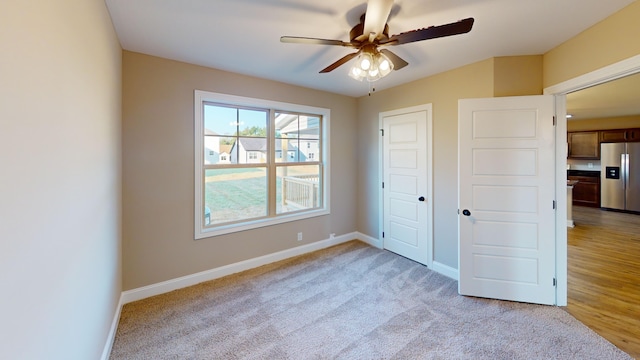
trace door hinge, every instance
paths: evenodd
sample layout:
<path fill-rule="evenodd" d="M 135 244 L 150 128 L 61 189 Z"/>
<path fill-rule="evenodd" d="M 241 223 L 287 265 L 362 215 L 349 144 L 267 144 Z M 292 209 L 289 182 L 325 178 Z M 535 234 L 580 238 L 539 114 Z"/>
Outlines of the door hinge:
<path fill-rule="evenodd" d="M 552 207 L 555 211 L 556 207 L 556 202 L 554 199 L 552 203 Z"/>
<path fill-rule="evenodd" d="M 384 129 L 380 129 L 381 133 L 381 136 L 384 136 Z"/>
<path fill-rule="evenodd" d="M 553 278 L 553 286 L 555 287 L 557 283 L 556 278 Z"/>
<path fill-rule="evenodd" d="M 384 238 L 385 237 L 385 233 L 383 231 L 382 233 L 382 237 Z"/>
<path fill-rule="evenodd" d="M 384 182 L 382 182 L 382 187 L 384 190 Z"/>
<path fill-rule="evenodd" d="M 556 126 L 556 117 L 554 114 L 553 119 L 553 126 Z"/>

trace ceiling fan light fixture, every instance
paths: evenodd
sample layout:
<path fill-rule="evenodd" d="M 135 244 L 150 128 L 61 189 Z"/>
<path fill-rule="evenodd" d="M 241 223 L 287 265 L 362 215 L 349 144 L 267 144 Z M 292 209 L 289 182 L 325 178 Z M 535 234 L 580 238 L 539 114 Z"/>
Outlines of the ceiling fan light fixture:
<path fill-rule="evenodd" d="M 393 64 L 387 56 L 374 49 L 373 51 L 365 51 L 358 55 L 354 65 L 351 68 L 349 72 L 349 76 L 359 81 L 363 81 L 365 78 L 370 82 L 375 81 L 389 74 L 393 69 Z"/>
<path fill-rule="evenodd" d="M 380 71 L 385 71 L 389 69 L 390 67 L 390 63 L 386 59 L 382 59 L 379 66 Z"/>
<path fill-rule="evenodd" d="M 368 53 L 363 53 L 359 56 L 358 60 L 358 64 L 361 69 L 365 71 L 369 70 L 371 68 L 373 61 L 373 57 Z"/>
<path fill-rule="evenodd" d="M 358 81 L 363 81 L 363 80 L 366 76 L 366 72 L 356 65 L 354 65 L 350 70 L 349 72 L 349 76 L 354 79 Z"/>
<path fill-rule="evenodd" d="M 394 65 L 386 55 L 382 53 L 378 53 L 377 56 L 377 60 L 378 68 L 381 74 L 381 78 L 387 75 L 394 69 Z"/>

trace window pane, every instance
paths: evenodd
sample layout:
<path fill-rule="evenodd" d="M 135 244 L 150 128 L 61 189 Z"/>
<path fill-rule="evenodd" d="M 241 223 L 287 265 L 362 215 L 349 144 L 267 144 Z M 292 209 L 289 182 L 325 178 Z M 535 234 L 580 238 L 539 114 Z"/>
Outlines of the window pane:
<path fill-rule="evenodd" d="M 257 110 L 239 109 L 239 122 L 240 136 L 252 136 L 267 137 L 267 126 L 268 112 L 261 110 Z"/>
<path fill-rule="evenodd" d="M 236 135 L 237 131 L 238 116 L 238 112 L 236 108 L 225 107 L 204 103 L 204 135 Z"/>
<path fill-rule="evenodd" d="M 204 138 L 204 164 L 228 164 L 232 163 L 231 158 L 232 151 L 235 151 L 234 146 L 235 138 L 231 137 L 225 137 L 206 135 Z"/>
<path fill-rule="evenodd" d="M 300 210 L 322 207 L 321 198 L 322 200 L 321 191 L 322 187 L 320 183 L 320 165 L 298 165 L 286 166 L 277 166 L 276 177 L 276 210 L 277 214 Z"/>
<path fill-rule="evenodd" d="M 275 113 L 275 129 L 276 137 L 285 138 L 298 138 L 298 114 Z"/>
<path fill-rule="evenodd" d="M 299 146 L 298 140 L 296 139 L 291 140 L 287 139 L 281 139 L 279 138 L 275 140 L 276 154 L 275 158 L 277 163 L 284 162 L 295 162 L 300 161 Z"/>
<path fill-rule="evenodd" d="M 312 139 L 319 139 L 320 131 L 320 118 L 316 116 L 301 115 L 299 118 L 299 137 L 303 138 Z"/>
<path fill-rule="evenodd" d="M 276 162 L 293 162 L 320 161 L 319 154 L 321 153 L 320 144 L 320 133 L 321 117 L 317 116 L 280 113 L 276 113 L 276 151 L 282 151 L 282 157 L 276 156 Z"/>
<path fill-rule="evenodd" d="M 276 163 L 290 162 L 320 161 L 320 151 L 319 140 L 305 139 L 295 139 L 291 140 L 287 139 L 276 139 Z"/>
<path fill-rule="evenodd" d="M 315 139 L 299 139 L 300 150 L 299 157 L 299 162 L 310 161 L 318 161 L 320 160 L 318 155 L 320 151 L 319 146 L 319 141 Z"/>
<path fill-rule="evenodd" d="M 258 138 L 242 137 L 238 138 L 237 155 L 237 163 L 242 164 L 251 164 L 266 163 L 268 159 L 267 146 L 267 138 Z"/>
<path fill-rule="evenodd" d="M 232 137 L 220 137 L 220 159 L 219 164 L 237 164 L 237 153 L 236 138 Z"/>
<path fill-rule="evenodd" d="M 205 171 L 205 225 L 209 226 L 224 223 L 267 216 L 268 207 L 267 184 L 266 168 L 235 168 L 233 169 L 213 169 Z M 206 217 L 206 213 L 210 213 L 208 220 Z"/>

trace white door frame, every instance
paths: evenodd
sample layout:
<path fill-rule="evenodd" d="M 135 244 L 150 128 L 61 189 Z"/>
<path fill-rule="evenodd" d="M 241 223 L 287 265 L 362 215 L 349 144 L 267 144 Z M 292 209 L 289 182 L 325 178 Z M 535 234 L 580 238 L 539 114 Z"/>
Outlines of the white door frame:
<path fill-rule="evenodd" d="M 418 105 L 379 113 L 379 132 L 380 132 L 384 129 L 383 122 L 384 117 L 392 116 L 412 112 L 427 111 L 427 172 L 429 179 L 427 186 L 428 211 L 429 215 L 427 221 L 427 268 L 433 268 L 433 170 L 433 126 L 432 103 L 428 104 Z M 379 186 L 379 227 L 378 236 L 380 248 L 384 248 L 384 240 L 382 234 L 384 227 L 384 193 L 382 187 L 382 182 L 384 178 L 384 166 L 383 162 L 384 156 L 384 140 L 380 133 L 378 133 L 379 142 L 378 145 L 379 153 L 378 171 Z"/>
<path fill-rule="evenodd" d="M 566 188 L 566 165 L 567 149 L 565 145 L 567 141 L 566 94 L 640 72 L 640 54 L 632 57 L 546 88 L 543 93 L 547 95 L 555 95 L 557 121 L 556 126 L 556 199 L 557 203 L 556 220 L 556 276 L 557 280 L 556 297 L 556 305 L 561 306 L 567 306 L 567 239 L 566 216 L 567 211 Z"/>

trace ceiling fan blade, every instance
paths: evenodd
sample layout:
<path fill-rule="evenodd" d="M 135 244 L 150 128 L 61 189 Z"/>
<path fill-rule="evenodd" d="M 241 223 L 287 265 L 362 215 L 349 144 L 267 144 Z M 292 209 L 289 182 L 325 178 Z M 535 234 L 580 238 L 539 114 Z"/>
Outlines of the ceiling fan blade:
<path fill-rule="evenodd" d="M 327 73 L 332 71 L 350 60 L 357 56 L 360 52 L 359 50 L 358 52 L 352 53 L 345 56 L 335 62 L 324 69 L 319 72 L 321 73 Z"/>
<path fill-rule="evenodd" d="M 314 38 L 302 37 L 286 36 L 282 36 L 279 40 L 283 43 L 296 43 L 301 44 L 324 45 L 332 45 L 350 47 L 355 47 L 350 43 L 339 40 L 337 40 Z"/>
<path fill-rule="evenodd" d="M 454 23 L 437 26 L 433 26 L 426 28 L 406 32 L 391 36 L 388 40 L 380 42 L 380 45 L 386 44 L 387 45 L 397 45 L 424 40 L 461 34 L 469 32 L 472 28 L 474 22 L 474 18 L 467 18 Z"/>
<path fill-rule="evenodd" d="M 379 51 L 386 56 L 393 63 L 394 69 L 395 70 L 399 70 L 408 65 L 408 63 L 394 53 L 386 49 L 383 49 Z"/>
<path fill-rule="evenodd" d="M 367 9 L 365 14 L 365 18 L 363 32 L 357 39 L 359 41 L 364 41 L 369 38 L 372 33 L 377 37 L 383 33 L 384 29 L 393 5 L 394 0 L 369 0 L 367 4 Z"/>

